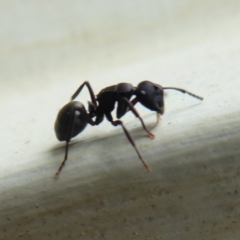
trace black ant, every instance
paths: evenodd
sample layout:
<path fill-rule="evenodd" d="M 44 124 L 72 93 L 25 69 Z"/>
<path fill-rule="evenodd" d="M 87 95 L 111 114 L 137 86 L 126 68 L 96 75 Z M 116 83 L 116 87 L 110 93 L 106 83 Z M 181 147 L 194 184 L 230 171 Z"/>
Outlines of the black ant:
<path fill-rule="evenodd" d="M 134 106 L 138 102 L 139 102 L 148 109 L 157 112 L 157 124 L 159 121 L 160 117 L 164 112 L 164 90 L 172 89 L 186 93 L 203 101 L 203 98 L 196 95 L 181 88 L 169 87 L 163 87 L 149 81 L 142 81 L 137 87 L 133 87 L 131 83 L 121 83 L 104 88 L 96 97 L 89 82 L 85 81 L 76 91 L 71 98 L 71 102 L 67 103 L 59 112 L 55 124 L 55 132 L 59 141 L 66 141 L 65 155 L 64 159 L 57 172 L 56 175 L 59 175 L 67 159 L 68 149 L 68 144 L 70 140 L 84 130 L 87 124 L 93 125 L 99 125 L 103 120 L 106 115 L 107 120 L 111 122 L 113 126 L 121 125 L 126 136 L 134 148 L 147 171 L 150 172 L 151 170 L 143 159 L 138 150 L 133 139 L 121 120 L 113 120 L 111 113 L 114 109 L 116 101 L 117 103 L 117 118 L 119 119 L 123 116 L 130 110 L 141 122 L 143 128 L 151 139 L 155 137 L 146 127 L 141 117 Z M 87 86 L 91 98 L 91 102 L 88 102 L 88 112 L 81 102 L 73 101 L 80 93 L 85 85 Z M 135 98 L 130 101 L 131 97 L 135 95 Z"/>

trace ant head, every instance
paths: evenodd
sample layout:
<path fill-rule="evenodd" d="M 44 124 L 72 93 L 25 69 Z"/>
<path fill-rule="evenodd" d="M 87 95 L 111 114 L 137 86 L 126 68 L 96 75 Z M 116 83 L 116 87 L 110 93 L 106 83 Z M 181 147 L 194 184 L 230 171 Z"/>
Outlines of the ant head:
<path fill-rule="evenodd" d="M 164 112 L 164 102 L 163 95 L 164 97 L 164 92 L 163 88 L 159 85 L 151 82 L 149 81 L 144 81 L 140 83 L 139 83 L 135 91 L 136 97 L 137 95 L 137 100 L 144 106 L 150 110 L 155 111 L 161 114 L 161 116 Z"/>

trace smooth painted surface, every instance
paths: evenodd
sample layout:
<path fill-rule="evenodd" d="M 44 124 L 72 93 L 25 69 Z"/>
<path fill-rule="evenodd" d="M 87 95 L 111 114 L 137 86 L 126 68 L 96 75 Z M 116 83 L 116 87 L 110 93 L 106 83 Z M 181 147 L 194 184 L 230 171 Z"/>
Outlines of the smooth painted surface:
<path fill-rule="evenodd" d="M 95 1 L 57 1 L 59 3 L 18 1 L 1 1 L 1 16 L 2 20 L 0 56 L 1 106 L 0 120 L 1 136 L 0 160 L 1 164 L 0 177 L 0 239 L 172 239 L 240 239 L 239 225 L 240 213 L 239 189 L 240 171 L 239 128 L 240 98 L 238 92 L 240 85 L 240 39 L 239 28 L 240 18 L 238 1 L 170 1 L 166 2 L 158 1 L 121 2 Z M 154 140 L 147 138 L 138 120 L 129 113 L 122 119 L 135 140 L 139 150 L 153 170 L 151 174 L 147 173 L 123 134 L 121 128 L 114 128 L 106 120 L 102 125 L 95 127 L 88 126 L 84 132 L 73 140 L 69 152 L 69 159 L 58 180 L 53 177 L 63 158 L 65 145 L 57 141 L 54 135 L 53 126 L 58 111 L 69 99 L 78 86 L 86 79 L 90 80 L 96 94 L 106 86 L 125 81 L 136 85 L 145 78 L 163 85 L 182 87 L 204 97 L 203 102 L 174 91 L 168 92 L 165 99 L 166 111 L 160 124 L 153 131 L 156 136 Z M 139 111 L 150 129 L 156 121 L 156 115 L 137 105 Z M 85 89 L 78 99 L 86 105 L 89 96 Z"/>

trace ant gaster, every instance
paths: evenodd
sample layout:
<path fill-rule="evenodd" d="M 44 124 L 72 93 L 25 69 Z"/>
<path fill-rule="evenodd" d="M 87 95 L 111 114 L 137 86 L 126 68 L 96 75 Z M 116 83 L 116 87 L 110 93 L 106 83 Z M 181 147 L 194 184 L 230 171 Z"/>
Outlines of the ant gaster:
<path fill-rule="evenodd" d="M 76 91 L 71 98 L 71 102 L 67 103 L 59 112 L 55 124 L 55 132 L 59 141 L 66 141 L 65 155 L 64 159 L 56 174 L 58 176 L 67 159 L 68 149 L 68 144 L 70 140 L 84 130 L 87 124 L 93 125 L 98 125 L 103 121 L 104 116 L 115 126 L 121 125 L 124 132 L 130 143 L 131 143 L 147 171 L 150 172 L 150 169 L 140 154 L 130 134 L 120 119 L 123 116 L 130 110 L 141 122 L 143 128 L 147 133 L 150 138 L 154 138 L 154 135 L 146 127 L 141 117 L 134 106 L 138 102 L 139 102 L 148 109 L 157 112 L 157 121 L 156 126 L 159 121 L 160 117 L 164 112 L 164 90 L 176 90 L 190 95 L 203 101 L 203 98 L 183 89 L 174 87 L 163 87 L 155 83 L 148 81 L 142 81 L 137 87 L 133 87 L 131 83 L 121 83 L 104 88 L 96 97 L 89 82 L 85 81 Z M 87 86 L 91 98 L 91 102 L 88 102 L 88 112 L 82 103 L 75 101 L 73 101 L 80 93 L 85 85 Z M 113 120 L 111 113 L 113 111 L 116 101 L 117 103 L 117 116 L 118 120 Z M 132 95 L 136 97 L 131 100 Z"/>

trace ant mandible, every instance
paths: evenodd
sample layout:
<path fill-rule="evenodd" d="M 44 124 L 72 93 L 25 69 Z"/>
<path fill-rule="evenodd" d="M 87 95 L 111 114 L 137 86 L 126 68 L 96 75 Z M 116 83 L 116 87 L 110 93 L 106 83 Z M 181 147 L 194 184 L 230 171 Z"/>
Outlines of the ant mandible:
<path fill-rule="evenodd" d="M 156 126 L 159 121 L 160 117 L 164 112 L 164 90 L 176 90 L 190 95 L 203 101 L 203 98 L 181 88 L 171 87 L 163 87 L 158 84 L 148 81 L 143 81 L 139 83 L 137 87 L 133 87 L 131 83 L 121 83 L 104 88 L 96 97 L 89 82 L 85 81 L 76 91 L 71 98 L 71 102 L 67 103 L 59 112 L 55 124 L 55 132 L 59 141 L 66 141 L 65 155 L 64 159 L 55 175 L 59 175 L 67 159 L 68 149 L 68 145 L 71 139 L 83 131 L 88 124 L 92 125 L 92 126 L 100 124 L 106 115 L 107 120 L 111 122 L 113 126 L 121 125 L 124 132 L 130 143 L 131 143 L 147 171 L 150 172 L 151 170 L 146 163 L 139 152 L 130 134 L 120 119 L 123 116 L 130 110 L 141 122 L 143 128 L 151 139 L 155 137 L 146 127 L 141 117 L 134 106 L 138 102 L 139 102 L 148 109 L 157 112 L 157 121 Z M 86 84 L 91 98 L 91 102 L 88 102 L 88 112 L 81 102 L 73 101 L 80 93 Z M 117 103 L 117 116 L 118 120 L 113 120 L 111 113 L 113 111 L 116 101 Z M 137 97 L 130 101 L 131 97 L 135 95 Z M 94 117 L 96 121 L 92 121 Z"/>

